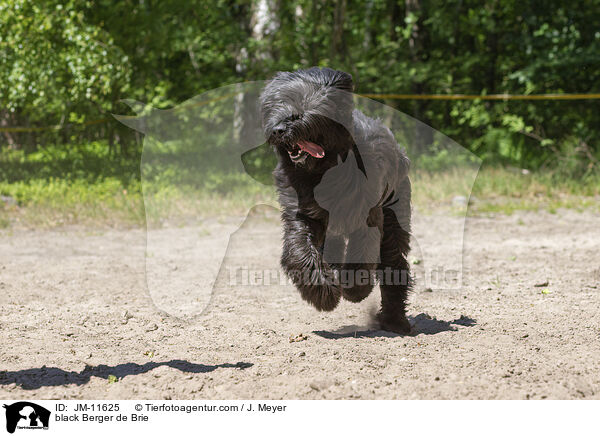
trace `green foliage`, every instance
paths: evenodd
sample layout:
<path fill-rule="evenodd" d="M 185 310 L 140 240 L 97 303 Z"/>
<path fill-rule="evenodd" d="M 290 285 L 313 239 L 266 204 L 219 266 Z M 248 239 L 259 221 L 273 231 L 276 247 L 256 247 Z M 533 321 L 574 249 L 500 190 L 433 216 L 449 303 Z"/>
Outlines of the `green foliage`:
<path fill-rule="evenodd" d="M 454 94 L 492 94 L 599 93 L 600 85 L 600 0 L 549 1 L 399 0 L 276 1 L 272 0 L 144 0 L 0 0 L 0 191 L 18 199 L 20 204 L 51 203 L 61 196 L 60 204 L 85 203 L 90 211 L 98 198 L 119 209 L 124 204 L 137 211 L 131 198 L 140 195 L 141 184 L 139 178 L 140 136 L 110 119 L 110 113 L 128 113 L 119 100 L 130 97 L 160 108 L 171 107 L 201 93 L 231 83 L 267 79 L 276 71 L 320 65 L 346 70 L 353 75 L 357 93 Z M 593 194 L 600 163 L 599 100 L 571 101 L 389 100 L 384 103 L 423 121 L 491 163 L 545 171 L 563 184 L 570 178 Z M 217 192 L 243 188 L 243 182 L 219 166 L 208 152 L 204 163 L 214 171 L 198 182 L 191 167 L 169 172 L 157 164 L 151 186 L 164 193 L 175 179 L 189 190 L 207 188 Z M 430 151 L 413 157 L 417 167 L 431 172 L 461 164 L 432 138 L 415 135 L 407 146 Z M 265 146 L 243 157 L 245 168 L 258 180 L 268 185 L 274 157 Z M 1 128 L 15 126 L 38 127 L 58 125 L 62 128 L 28 132 L 3 132 Z M 198 123 L 211 123 L 224 117 L 216 103 Z M 224 135 L 214 137 L 214 147 L 226 147 Z M 169 150 L 160 158 L 167 164 Z"/>
<path fill-rule="evenodd" d="M 41 183 L 55 179 L 66 181 L 81 180 L 90 184 L 110 178 L 115 179 L 126 189 L 131 184 L 139 183 L 139 156 L 126 157 L 110 156 L 105 143 L 97 142 L 89 142 L 82 144 L 76 144 L 68 147 L 52 145 L 41 148 L 34 152 L 26 152 L 22 150 L 3 149 L 0 153 L 0 180 L 8 183 L 27 182 L 38 179 Z"/>
<path fill-rule="evenodd" d="M 0 106 L 5 111 L 18 114 L 21 120 L 26 119 L 28 124 L 40 121 L 53 124 L 61 122 L 84 122 L 89 114 L 95 116 L 111 109 L 115 96 L 129 93 L 130 71 L 129 58 L 114 42 L 108 33 L 100 27 L 89 22 L 82 11 L 92 3 L 84 0 L 61 1 L 1 0 L 0 8 Z"/>
<path fill-rule="evenodd" d="M 0 0 L 0 120 L 6 125 L 48 125 L 83 122 L 126 110 L 117 103 L 122 98 L 134 98 L 164 109 L 200 93 L 230 83 L 267 78 L 275 71 L 318 65 L 343 69 L 353 73 L 358 93 L 511 93 L 515 94 L 599 92 L 600 81 L 600 1 L 551 0 L 546 2 L 513 0 L 483 3 L 472 0 L 428 1 L 370 0 L 362 3 L 354 0 L 277 2 L 270 0 L 218 0 L 214 2 L 174 0 L 154 1 L 72 0 L 68 1 Z M 385 102 L 438 129 L 486 159 L 532 168 L 564 163 L 555 156 L 576 148 L 581 165 L 566 164 L 579 177 L 598 166 L 599 114 L 597 101 L 389 101 Z M 35 134 L 38 143 L 78 143 L 101 138 L 122 143 L 121 152 L 130 153 L 133 135 L 113 123 L 65 132 Z M 29 143 L 37 141 L 28 134 L 13 134 L 8 143 Z"/>

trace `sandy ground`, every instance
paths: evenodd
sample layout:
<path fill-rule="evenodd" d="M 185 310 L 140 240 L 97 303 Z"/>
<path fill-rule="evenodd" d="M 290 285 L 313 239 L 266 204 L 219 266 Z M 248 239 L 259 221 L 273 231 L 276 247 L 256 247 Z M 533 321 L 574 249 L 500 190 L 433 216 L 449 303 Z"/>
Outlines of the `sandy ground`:
<path fill-rule="evenodd" d="M 232 285 L 219 281 L 206 313 L 191 320 L 166 315 L 163 309 L 177 310 L 178 303 L 195 301 L 200 310 L 207 302 L 194 293 L 195 282 L 203 273 L 192 274 L 188 265 L 177 266 L 177 253 L 183 259 L 194 250 L 193 259 L 219 260 L 224 249 L 220 234 L 231 231 L 231 224 L 216 221 L 203 226 L 165 229 L 155 233 L 147 258 L 157 264 L 147 279 L 154 291 L 147 291 L 145 265 L 146 234 L 140 230 L 92 231 L 74 228 L 48 231 L 4 230 L 0 236 L 0 398 L 173 399 L 203 398 L 208 399 L 266 398 L 277 399 L 483 399 L 600 398 L 600 216 L 567 211 L 556 214 L 526 213 L 490 218 L 469 218 L 466 225 L 463 285 L 456 289 L 431 291 L 419 280 L 410 299 L 409 315 L 415 333 L 404 337 L 372 329 L 370 319 L 379 297 L 378 289 L 360 305 L 344 302 L 333 313 L 319 313 L 304 303 L 290 285 Z M 251 269 L 276 269 L 281 245 L 277 219 L 259 217 L 229 245 L 229 259 L 240 259 Z M 417 274 L 428 262 L 457 263 L 448 242 L 433 232 L 459 219 L 452 216 L 422 216 L 415 226 L 415 260 L 428 249 L 427 259 L 414 261 Z M 174 252 L 170 262 L 160 262 L 162 253 Z"/>

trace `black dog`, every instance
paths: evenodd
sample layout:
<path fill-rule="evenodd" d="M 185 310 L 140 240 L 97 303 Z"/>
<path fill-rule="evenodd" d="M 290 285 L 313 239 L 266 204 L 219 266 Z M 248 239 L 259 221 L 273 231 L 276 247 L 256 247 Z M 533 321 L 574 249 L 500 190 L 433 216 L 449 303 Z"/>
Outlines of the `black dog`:
<path fill-rule="evenodd" d="M 319 310 L 330 311 L 336 307 L 341 297 L 356 302 L 363 300 L 371 292 L 375 282 L 379 281 L 382 299 L 378 318 L 382 329 L 407 334 L 411 329 L 405 314 L 407 294 L 412 286 L 406 257 L 409 250 L 411 186 L 408 176 L 409 160 L 396 142 L 390 130 L 379 122 L 354 109 L 352 76 L 344 72 L 315 67 L 305 70 L 278 73 L 265 87 L 261 96 L 262 125 L 268 142 L 276 149 L 279 161 L 274 173 L 281 206 L 284 233 L 281 265 L 305 299 Z"/>

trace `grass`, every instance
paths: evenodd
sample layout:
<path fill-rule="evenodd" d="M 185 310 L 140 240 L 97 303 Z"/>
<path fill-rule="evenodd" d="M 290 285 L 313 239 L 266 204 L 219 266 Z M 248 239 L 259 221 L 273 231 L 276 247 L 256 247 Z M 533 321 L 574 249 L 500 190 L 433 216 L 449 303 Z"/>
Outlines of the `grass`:
<path fill-rule="evenodd" d="M 468 211 L 469 215 L 479 215 L 493 213 L 511 214 L 516 211 L 533 211 L 544 210 L 554 214 L 558 209 L 574 209 L 580 211 L 587 209 L 600 210 L 600 175 L 591 175 L 582 179 L 577 179 L 563 176 L 555 171 L 535 172 L 523 172 L 516 169 L 483 165 L 479 171 L 470 191 L 470 178 L 466 177 L 462 169 L 457 169 L 434 173 L 413 173 L 413 203 L 420 209 L 426 212 L 435 209 L 451 207 L 453 196 L 470 196 Z"/>
<path fill-rule="evenodd" d="M 535 172 L 524 174 L 519 171 L 484 166 L 478 175 L 473 191 L 473 195 L 476 199 L 470 211 L 471 214 L 494 213 L 510 214 L 519 210 L 545 210 L 554 214 L 558 209 L 574 209 L 580 211 L 587 209 L 600 210 L 600 174 L 595 174 L 579 179 L 567 177 L 555 171 Z"/>
<path fill-rule="evenodd" d="M 5 149 L 0 152 L 0 194 L 5 200 L 0 200 L 0 229 L 12 226 L 37 227 L 52 227 L 74 224 L 90 226 L 139 226 L 144 224 L 146 217 L 153 223 L 161 223 L 165 220 L 187 220 L 210 216 L 221 216 L 244 213 L 254 205 L 262 203 L 274 204 L 274 188 L 258 183 L 249 183 L 246 174 L 231 174 L 224 170 L 207 172 L 202 177 L 194 176 L 195 167 L 191 165 L 173 172 L 153 168 L 153 173 L 161 175 L 140 183 L 139 154 L 126 158 L 116 158 L 109 155 L 106 146 L 101 143 L 91 143 L 79 146 L 63 147 L 48 147 L 32 153 Z M 471 198 L 468 210 L 469 215 L 496 213 L 510 214 L 519 210 L 546 210 L 552 213 L 561 208 L 600 210 L 600 176 L 595 175 L 580 179 L 565 177 L 550 171 L 524 174 L 517 170 L 484 165 L 478 173 L 471 193 L 471 186 L 475 173 L 459 168 L 434 173 L 415 170 L 412 176 L 414 206 L 423 214 L 441 210 L 464 213 L 465 204 L 452 205 L 456 196 Z M 200 184 L 178 180 L 180 173 L 193 180 L 201 180 Z M 266 176 L 253 174 L 254 179 L 266 183 Z M 145 209 L 142 193 L 142 185 L 147 196 Z M 252 174 L 252 162 L 245 168 Z"/>
<path fill-rule="evenodd" d="M 0 195 L 10 198 L 10 202 L 0 201 L 0 224 L 7 221 L 28 226 L 52 227 L 71 223 L 94 224 L 138 224 L 142 222 L 144 214 L 143 204 L 140 193 L 139 166 L 135 158 L 128 160 L 111 158 L 103 144 L 91 143 L 84 146 L 69 147 L 68 151 L 61 147 L 48 147 L 33 153 L 26 153 L 21 150 L 9 150 L 5 149 L 0 151 Z"/>

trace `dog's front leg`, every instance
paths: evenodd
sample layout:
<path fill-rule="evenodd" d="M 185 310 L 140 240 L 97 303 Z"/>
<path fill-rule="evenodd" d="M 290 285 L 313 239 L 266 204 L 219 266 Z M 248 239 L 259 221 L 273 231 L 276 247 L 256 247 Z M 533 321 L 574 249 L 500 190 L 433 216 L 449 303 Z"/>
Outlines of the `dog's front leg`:
<path fill-rule="evenodd" d="M 284 214 L 282 218 L 284 223 L 284 236 L 281 266 L 300 292 L 303 299 L 307 301 L 319 310 L 326 311 L 332 311 L 338 304 L 341 297 L 341 291 L 337 274 L 323 258 L 321 247 L 324 241 L 325 228 L 321 224 L 308 218 L 294 217 Z"/>

